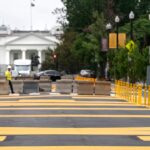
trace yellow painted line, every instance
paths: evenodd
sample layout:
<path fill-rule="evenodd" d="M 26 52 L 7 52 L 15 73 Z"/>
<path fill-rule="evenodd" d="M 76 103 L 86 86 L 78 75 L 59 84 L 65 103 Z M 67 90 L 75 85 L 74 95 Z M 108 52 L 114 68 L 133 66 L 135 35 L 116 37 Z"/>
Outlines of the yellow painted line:
<path fill-rule="evenodd" d="M 15 108 L 9 107 L 11 108 L 0 108 L 0 110 L 117 110 L 122 111 L 122 110 L 137 111 L 147 111 L 150 109 L 142 108 L 81 108 L 71 107 L 67 108 L 63 107 L 44 108 L 45 107 L 38 108 L 40 107 L 34 108 L 36 107 L 31 108 L 25 107 L 19 108 Z"/>
<path fill-rule="evenodd" d="M 150 136 L 137 136 L 140 140 L 145 141 L 150 141 Z"/>
<path fill-rule="evenodd" d="M 2 102 L 2 104 L 0 101 L 0 106 L 135 106 L 134 104 L 124 103 L 118 103 L 120 104 L 116 103 L 93 103 L 95 104 L 91 103 L 27 103 L 23 102 L 21 103 L 11 102 L 9 103 L 5 102 L 7 103 Z"/>
<path fill-rule="evenodd" d="M 108 101 L 104 102 L 106 101 L 82 101 L 68 100 L 61 100 L 63 101 L 59 100 L 20 100 L 18 101 L 1 101 L 0 103 L 77 103 L 82 104 L 80 103 L 86 104 L 90 103 L 91 104 L 99 104 L 97 103 L 102 104 L 130 104 L 127 102 L 121 102 L 113 101 L 115 102 Z"/>
<path fill-rule="evenodd" d="M 150 150 L 150 146 L 2 146 L 1 148 L 0 146 L 0 150 Z"/>
<path fill-rule="evenodd" d="M 39 103 L 64 103 L 71 102 L 69 103 L 73 102 L 77 102 L 74 100 L 59 100 L 61 99 L 57 100 L 50 100 L 52 99 L 48 100 L 35 100 L 31 99 L 33 100 L 20 100 L 17 102 L 26 102 Z M 12 101 L 11 100 L 11 102 L 12 102 Z"/>
<path fill-rule="evenodd" d="M 74 99 L 94 99 L 92 100 L 96 99 L 100 99 L 98 100 L 103 99 L 111 99 L 109 100 L 119 99 L 120 100 L 122 98 L 114 97 L 85 97 L 79 96 L 81 97 L 77 96 L 75 97 L 71 97 Z"/>
<path fill-rule="evenodd" d="M 0 136 L 0 142 L 1 142 L 5 141 L 7 137 L 5 136 Z"/>
<path fill-rule="evenodd" d="M 118 128 L 47 128 L 23 127 L 0 127 L 0 132 L 1 134 L 6 136 L 13 135 L 118 135 L 127 136 L 131 135 L 133 136 L 146 135 L 150 135 L 150 127 L 134 127 L 130 128 L 126 127 Z"/>
<path fill-rule="evenodd" d="M 1 94 L 0 99 L 7 98 L 11 99 L 18 98 L 35 98 L 39 97 L 37 98 L 51 97 L 61 97 L 63 96 L 62 95 L 40 95 L 28 96 L 30 95 L 24 96 L 12 96 L 4 95 L 6 96 L 2 95 Z M 68 96 L 69 97 L 68 95 L 63 95 L 64 96 Z"/>
<path fill-rule="evenodd" d="M 150 118 L 150 115 L 97 115 L 81 114 L 50 114 L 34 115 L 35 114 L 28 115 L 24 114 L 14 115 L 8 115 L 2 114 L 4 115 L 0 115 L 0 118 L 69 118 L 67 117 L 72 118 Z"/>

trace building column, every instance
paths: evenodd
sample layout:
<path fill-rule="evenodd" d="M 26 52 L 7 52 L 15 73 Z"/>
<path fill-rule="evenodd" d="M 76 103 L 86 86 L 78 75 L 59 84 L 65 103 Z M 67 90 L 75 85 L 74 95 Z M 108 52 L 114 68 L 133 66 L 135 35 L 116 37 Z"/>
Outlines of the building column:
<path fill-rule="evenodd" d="M 38 50 L 39 62 L 42 63 L 42 51 L 40 50 Z"/>
<path fill-rule="evenodd" d="M 10 63 L 10 51 L 8 51 L 10 50 L 6 51 L 6 65 L 9 65 Z"/>
<path fill-rule="evenodd" d="M 23 60 L 26 59 L 26 50 L 22 50 L 22 58 Z"/>

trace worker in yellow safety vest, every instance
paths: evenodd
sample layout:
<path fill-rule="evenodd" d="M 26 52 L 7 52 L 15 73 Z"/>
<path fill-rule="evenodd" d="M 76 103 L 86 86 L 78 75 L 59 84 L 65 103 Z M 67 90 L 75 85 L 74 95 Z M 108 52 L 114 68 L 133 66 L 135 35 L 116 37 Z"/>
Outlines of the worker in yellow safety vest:
<path fill-rule="evenodd" d="M 13 86 L 11 81 L 12 79 L 11 66 L 8 66 L 7 69 L 7 71 L 5 71 L 5 76 L 7 81 L 8 81 L 12 95 L 14 93 Z"/>

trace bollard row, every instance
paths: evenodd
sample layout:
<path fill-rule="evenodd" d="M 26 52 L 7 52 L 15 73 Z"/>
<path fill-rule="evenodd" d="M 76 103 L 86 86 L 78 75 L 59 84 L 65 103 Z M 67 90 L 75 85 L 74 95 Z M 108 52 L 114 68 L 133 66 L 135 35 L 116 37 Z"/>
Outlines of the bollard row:
<path fill-rule="evenodd" d="M 119 81 L 121 80 L 116 80 L 115 83 L 115 92 L 116 96 L 117 96 L 129 101 L 129 102 L 134 103 L 140 105 L 150 106 L 150 86 L 145 85 L 143 86 L 140 84 L 132 84 L 127 82 Z"/>

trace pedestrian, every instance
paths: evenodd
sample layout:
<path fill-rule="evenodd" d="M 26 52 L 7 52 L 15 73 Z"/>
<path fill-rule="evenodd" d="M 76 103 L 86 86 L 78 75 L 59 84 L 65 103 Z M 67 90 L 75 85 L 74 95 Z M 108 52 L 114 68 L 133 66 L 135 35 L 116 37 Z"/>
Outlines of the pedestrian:
<path fill-rule="evenodd" d="M 11 81 L 12 79 L 11 66 L 8 66 L 7 69 L 7 71 L 5 71 L 5 76 L 7 81 L 8 81 L 12 95 L 14 93 L 13 86 Z"/>

